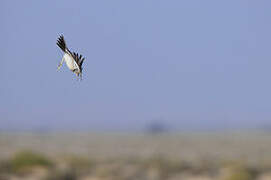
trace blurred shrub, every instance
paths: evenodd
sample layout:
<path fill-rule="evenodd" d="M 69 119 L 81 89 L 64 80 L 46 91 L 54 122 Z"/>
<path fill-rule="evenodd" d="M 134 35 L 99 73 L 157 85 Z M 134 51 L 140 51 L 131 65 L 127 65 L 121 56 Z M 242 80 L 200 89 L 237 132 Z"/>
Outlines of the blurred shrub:
<path fill-rule="evenodd" d="M 228 167 L 229 169 L 228 173 L 223 180 L 252 180 L 256 178 L 254 178 L 255 174 L 248 169 L 242 166 L 238 165 L 235 165 L 231 167 Z"/>
<path fill-rule="evenodd" d="M 3 160 L 5 161 L 0 161 L 0 174 L 5 173 L 10 173 L 11 171 L 11 169 L 10 164 L 8 160 Z"/>
<path fill-rule="evenodd" d="M 27 169 L 31 169 L 33 167 L 38 166 L 47 167 L 51 167 L 53 164 L 49 159 L 41 154 L 32 152 L 30 151 L 25 151 L 17 154 L 10 160 L 9 164 L 12 171 L 16 173 L 17 172 L 23 171 Z"/>
<path fill-rule="evenodd" d="M 226 178 L 224 179 L 227 180 L 250 180 L 254 179 L 251 174 L 247 171 L 246 170 L 242 170 L 240 171 L 236 171 L 231 174 Z"/>
<path fill-rule="evenodd" d="M 118 162 L 103 162 L 105 163 L 101 163 L 96 167 L 94 172 L 92 173 L 96 174 L 96 176 L 102 179 L 106 179 L 109 178 L 113 179 L 120 176 L 121 174 L 121 169 L 122 163 Z"/>
<path fill-rule="evenodd" d="M 51 172 L 48 178 L 45 179 L 47 180 L 74 180 L 78 179 L 78 178 L 75 172 L 71 169 L 67 169 L 65 170 L 55 170 Z"/>
<path fill-rule="evenodd" d="M 155 156 L 151 158 L 146 160 L 145 159 L 144 165 L 146 169 L 153 173 L 154 171 L 157 175 L 155 176 L 159 176 L 162 179 L 168 178 L 170 176 L 174 174 L 182 172 L 182 171 L 190 169 L 190 167 L 185 163 L 183 163 L 179 161 L 174 161 L 170 159 L 161 158 L 163 157 L 161 156 Z"/>
<path fill-rule="evenodd" d="M 89 173 L 94 165 L 95 165 L 95 162 L 91 161 L 85 157 L 75 156 L 73 155 L 65 158 L 67 159 L 65 160 L 69 168 L 73 170 L 76 175 L 81 175 L 87 173 Z"/>

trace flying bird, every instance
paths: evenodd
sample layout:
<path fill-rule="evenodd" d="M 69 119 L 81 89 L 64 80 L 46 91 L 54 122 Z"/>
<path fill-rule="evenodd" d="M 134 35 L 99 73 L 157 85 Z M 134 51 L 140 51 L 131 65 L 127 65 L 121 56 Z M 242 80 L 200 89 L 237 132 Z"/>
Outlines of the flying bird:
<path fill-rule="evenodd" d="M 61 35 L 58 39 L 56 44 L 57 44 L 64 53 L 63 57 L 57 69 L 59 70 L 61 67 L 64 61 L 69 69 L 76 74 L 76 76 L 82 80 L 82 65 L 85 59 L 86 58 L 83 58 L 81 54 L 79 55 L 78 53 L 72 52 L 67 48 L 65 40 L 63 35 Z"/>

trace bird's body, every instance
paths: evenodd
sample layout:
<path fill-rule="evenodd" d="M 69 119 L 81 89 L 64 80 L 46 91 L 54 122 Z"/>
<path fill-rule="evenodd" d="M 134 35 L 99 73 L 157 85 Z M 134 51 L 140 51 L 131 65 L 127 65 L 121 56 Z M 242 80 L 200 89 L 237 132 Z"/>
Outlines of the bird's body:
<path fill-rule="evenodd" d="M 65 62 L 67 66 L 71 71 L 78 70 L 79 68 L 74 59 L 69 53 L 65 53 L 63 56 Z"/>
<path fill-rule="evenodd" d="M 81 54 L 79 57 L 78 53 L 73 52 L 73 54 L 67 47 L 64 38 L 65 37 L 61 35 L 58 39 L 57 44 L 61 49 L 64 53 L 63 57 L 58 67 L 58 71 L 60 69 L 64 61 L 69 69 L 73 72 L 79 77 L 79 75 L 81 79 L 82 77 L 82 64 L 85 59 L 84 57 L 83 59 Z"/>

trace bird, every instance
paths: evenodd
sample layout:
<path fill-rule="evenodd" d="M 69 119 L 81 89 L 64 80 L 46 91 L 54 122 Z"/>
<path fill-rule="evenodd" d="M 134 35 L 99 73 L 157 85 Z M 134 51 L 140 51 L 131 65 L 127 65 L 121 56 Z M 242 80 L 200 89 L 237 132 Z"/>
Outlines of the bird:
<path fill-rule="evenodd" d="M 85 59 L 81 54 L 79 55 L 78 53 L 72 52 L 69 50 L 67 46 L 63 35 L 59 35 L 61 36 L 57 39 L 57 43 L 56 43 L 58 46 L 64 53 L 63 57 L 59 64 L 57 68 L 57 70 L 61 70 L 60 69 L 64 61 L 69 69 L 74 73 L 75 73 L 78 78 L 78 79 L 82 80 L 82 69 L 83 71 L 82 65 Z"/>

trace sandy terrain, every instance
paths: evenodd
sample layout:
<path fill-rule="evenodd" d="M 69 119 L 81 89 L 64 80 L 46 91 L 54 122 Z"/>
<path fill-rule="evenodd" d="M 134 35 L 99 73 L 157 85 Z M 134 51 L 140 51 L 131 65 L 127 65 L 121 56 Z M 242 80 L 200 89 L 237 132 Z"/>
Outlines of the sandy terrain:
<path fill-rule="evenodd" d="M 232 133 L 189 133 L 167 134 L 159 134 L 153 135 L 149 134 L 115 133 L 42 133 L 0 133 L 0 157 L 2 164 L 11 161 L 18 153 L 27 151 L 41 154 L 52 161 L 54 165 L 53 167 L 47 167 L 36 165 L 30 167 L 31 171 L 27 173 L 26 178 L 43 179 L 55 179 L 47 175 L 53 172 L 60 174 L 61 169 L 65 169 L 65 173 L 76 170 L 75 177 L 69 176 L 74 179 L 83 179 L 87 180 L 102 179 L 168 179 L 172 180 L 176 179 L 222 179 L 235 180 L 255 179 L 264 180 L 271 179 L 271 133 L 255 132 L 236 132 Z M 2 168 L 2 179 L 24 179 L 18 172 Z M 72 168 L 70 159 L 77 159 L 75 164 Z M 59 176 L 58 179 L 66 179 Z"/>

